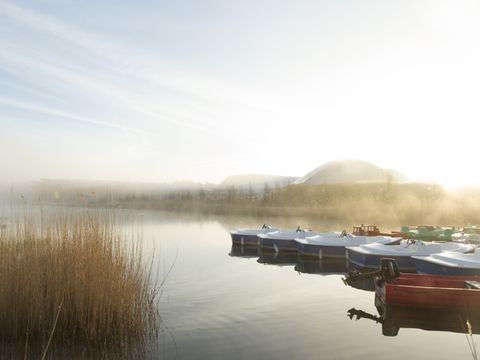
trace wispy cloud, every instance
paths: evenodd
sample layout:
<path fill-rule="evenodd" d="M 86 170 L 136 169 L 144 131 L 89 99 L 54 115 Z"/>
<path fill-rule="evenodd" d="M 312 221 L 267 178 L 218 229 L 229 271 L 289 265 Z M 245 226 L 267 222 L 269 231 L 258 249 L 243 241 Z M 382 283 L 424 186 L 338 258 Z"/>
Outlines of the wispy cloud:
<path fill-rule="evenodd" d="M 16 72 L 17 76 L 28 77 L 28 81 L 35 81 L 35 77 L 42 77 L 41 81 L 48 77 L 64 88 L 70 86 L 73 91 L 82 88 L 85 95 L 96 93 L 105 98 L 104 106 L 119 106 L 137 114 L 138 126 L 146 126 L 148 120 L 166 122 L 193 130 L 216 134 L 215 126 L 211 126 L 211 119 L 222 117 L 219 113 L 221 107 L 215 97 L 217 93 L 226 96 L 226 92 L 216 87 L 214 91 L 208 89 L 206 80 L 203 93 L 191 88 L 182 80 L 182 86 L 178 86 L 178 79 L 184 79 L 188 75 L 179 71 L 156 55 L 148 54 L 142 50 L 123 43 L 112 37 L 81 30 L 52 17 L 6 2 L 0 2 L 0 13 L 14 20 L 20 27 L 58 38 L 54 46 L 51 39 L 46 39 L 38 46 L 33 45 L 23 46 L 5 38 L 0 40 L 1 47 L 7 50 L 0 57 L 1 61 L 0 65 L 4 70 Z M 82 55 L 71 59 L 68 54 L 73 51 Z M 138 115 L 143 116 L 143 121 L 138 122 Z M 150 126 L 147 131 L 155 130 Z M 66 51 L 58 53 L 61 48 Z M 156 74 L 160 68 L 161 75 Z"/>
<path fill-rule="evenodd" d="M 86 117 L 47 107 L 29 102 L 25 102 L 0 96 L 0 104 L 18 109 L 25 110 L 36 113 L 53 116 L 58 118 L 95 125 L 97 126 L 110 128 L 125 131 L 137 135 L 145 135 L 148 133 L 141 129 L 120 125 L 116 123 L 113 123 Z"/>
<path fill-rule="evenodd" d="M 78 92 L 84 101 L 91 101 L 96 95 L 104 99 L 103 106 L 111 106 L 124 109 L 127 113 L 134 111 L 138 122 L 138 115 L 146 115 L 152 118 L 195 130 L 205 131 L 207 129 L 190 121 L 179 119 L 188 115 L 170 110 L 168 105 L 157 104 L 155 100 L 162 102 L 161 96 L 154 98 L 155 89 L 148 88 L 150 95 L 141 94 L 146 91 L 142 83 L 135 82 L 128 84 L 128 80 L 122 79 L 125 84 L 117 86 L 113 75 L 97 69 L 84 67 L 78 68 L 69 68 L 61 63 L 54 63 L 44 59 L 48 56 L 43 49 L 36 50 L 32 57 L 32 49 L 25 50 L 8 42 L 0 40 L 0 45 L 7 51 L 0 55 L 1 64 L 4 68 L 18 76 L 26 78 L 30 82 L 38 82 L 38 86 L 43 87 L 47 93 L 52 82 L 56 82 L 55 90 L 61 88 L 68 92 Z M 154 129 L 150 127 L 149 131 L 155 133 Z M 128 85 L 134 88 L 129 89 Z"/>

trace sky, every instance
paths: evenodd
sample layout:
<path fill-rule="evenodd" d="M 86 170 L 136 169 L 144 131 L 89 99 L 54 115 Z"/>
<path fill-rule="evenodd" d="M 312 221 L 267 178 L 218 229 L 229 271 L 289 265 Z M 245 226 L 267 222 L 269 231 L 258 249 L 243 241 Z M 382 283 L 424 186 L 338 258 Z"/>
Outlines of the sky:
<path fill-rule="evenodd" d="M 447 187 L 479 183 L 477 127 L 480 113 L 480 1 L 411 0 L 330 1 L 312 0 L 252 0 L 234 1 L 206 0 L 144 1 L 110 0 L 96 1 L 52 0 L 38 1 L 0 1 L 0 181 L 27 181 L 45 178 L 155 182 L 183 181 L 219 182 L 228 175 L 250 173 L 301 176 L 325 162 L 338 159 L 359 159 L 402 172 L 413 180 L 435 181 Z"/>

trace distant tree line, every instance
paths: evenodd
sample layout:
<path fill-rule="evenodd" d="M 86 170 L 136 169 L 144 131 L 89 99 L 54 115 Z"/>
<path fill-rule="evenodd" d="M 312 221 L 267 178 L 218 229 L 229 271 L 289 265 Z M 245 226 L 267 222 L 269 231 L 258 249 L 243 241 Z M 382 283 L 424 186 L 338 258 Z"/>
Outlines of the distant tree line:
<path fill-rule="evenodd" d="M 330 184 L 311 185 L 299 184 L 285 186 L 266 184 L 262 187 L 254 186 L 201 187 L 176 189 L 138 189 L 130 188 L 70 186 L 41 186 L 34 194 L 41 203 L 52 203 L 77 206 L 82 205 L 88 206 L 117 207 L 147 209 L 160 209 L 172 211 L 193 212 L 213 214 L 228 214 L 262 216 L 298 216 L 325 219 L 341 220 L 350 223 L 368 223 L 409 224 L 427 223 L 453 225 L 472 223 L 480 223 L 480 191 L 470 191 L 462 193 L 450 193 L 437 184 L 414 183 L 402 184 L 386 181 L 382 183 Z"/>

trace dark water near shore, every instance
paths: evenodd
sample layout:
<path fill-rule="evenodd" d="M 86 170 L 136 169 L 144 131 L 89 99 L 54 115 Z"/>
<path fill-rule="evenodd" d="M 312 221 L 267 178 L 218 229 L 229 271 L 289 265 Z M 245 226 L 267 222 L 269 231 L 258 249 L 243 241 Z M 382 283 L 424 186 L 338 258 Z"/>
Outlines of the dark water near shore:
<path fill-rule="evenodd" d="M 468 359 L 472 357 L 465 334 L 442 330 L 462 331 L 465 320 L 460 314 L 453 313 L 441 318 L 435 314 L 390 311 L 389 323 L 382 325 L 375 316 L 379 316 L 370 283 L 359 284 L 358 289 L 344 285 L 341 279 L 346 270 L 345 262 L 309 260 L 290 255 L 266 253 L 257 250 L 232 246 L 228 231 L 231 227 L 256 225 L 249 219 L 200 219 L 156 212 L 143 212 L 136 215 L 143 221 L 143 235 L 147 248 L 153 244 L 162 261 L 163 272 L 175 260 L 175 265 L 167 280 L 160 303 L 162 326 L 157 353 L 151 355 L 164 359 L 367 359 Z M 339 230 L 325 225 L 313 230 Z M 364 311 L 367 318 L 358 318 L 356 310 Z M 350 318 L 347 312 L 354 307 Z M 274 224 L 281 226 L 291 226 L 291 224 Z"/>

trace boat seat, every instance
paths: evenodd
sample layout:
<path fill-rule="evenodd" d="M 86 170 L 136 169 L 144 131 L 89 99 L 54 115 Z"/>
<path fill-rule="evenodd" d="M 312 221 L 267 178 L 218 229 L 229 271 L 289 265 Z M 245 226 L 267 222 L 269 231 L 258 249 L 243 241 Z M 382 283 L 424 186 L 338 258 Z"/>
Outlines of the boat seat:
<path fill-rule="evenodd" d="M 429 243 L 428 246 L 428 252 L 431 254 L 437 253 L 441 253 L 442 252 L 442 248 L 440 244 Z M 427 244 L 423 242 L 422 242 L 418 244 L 419 249 L 426 248 L 427 246 Z"/>

